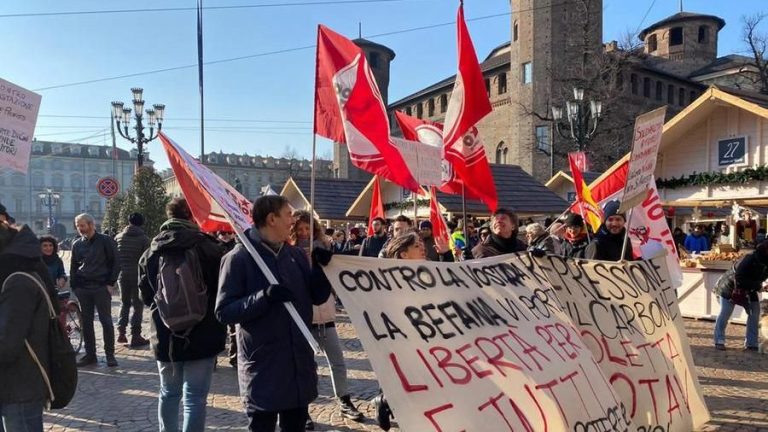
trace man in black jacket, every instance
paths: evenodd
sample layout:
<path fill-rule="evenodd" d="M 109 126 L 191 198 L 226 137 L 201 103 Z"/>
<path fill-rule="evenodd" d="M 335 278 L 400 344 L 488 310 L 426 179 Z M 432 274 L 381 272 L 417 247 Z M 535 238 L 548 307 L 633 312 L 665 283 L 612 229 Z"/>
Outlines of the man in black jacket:
<path fill-rule="evenodd" d="M 620 201 L 616 200 L 612 200 L 605 204 L 603 211 L 604 215 L 604 221 L 591 243 L 586 247 L 585 257 L 588 259 L 608 261 L 617 261 L 624 260 L 631 261 L 633 257 L 631 243 L 630 241 L 624 241 L 626 232 L 626 218 L 623 213 L 619 213 Z"/>
<path fill-rule="evenodd" d="M 104 349 L 108 367 L 119 366 L 114 354 L 115 346 L 114 327 L 111 312 L 111 297 L 114 293 L 114 287 L 120 271 L 116 242 L 111 237 L 96 232 L 94 217 L 84 212 L 75 218 L 76 227 L 81 237 L 73 242 L 70 271 L 70 285 L 80 303 L 82 314 L 83 337 L 86 354 L 77 361 L 78 366 L 85 366 L 97 363 L 94 327 L 94 315 L 97 310 L 103 331 Z"/>
<path fill-rule="evenodd" d="M 139 286 L 144 304 L 151 307 L 152 312 L 151 329 L 151 345 L 159 367 L 160 387 L 158 414 L 161 430 L 179 431 L 178 417 L 179 404 L 183 396 L 184 430 L 203 431 L 205 425 L 206 403 L 217 354 L 224 349 L 226 330 L 215 318 L 214 309 L 217 292 L 219 269 L 223 249 L 216 239 L 201 232 L 192 219 L 192 214 L 185 199 L 176 197 L 167 205 L 166 212 L 169 219 L 161 225 L 160 232 L 152 241 L 150 247 L 141 258 L 139 263 L 140 279 Z M 181 255 L 193 248 L 196 253 L 203 278 L 203 283 L 207 289 L 207 311 L 204 317 L 184 335 L 173 334 L 163 321 L 155 301 L 160 260 L 160 256 Z"/>
<path fill-rule="evenodd" d="M 376 217 L 371 223 L 374 231 L 373 235 L 366 237 L 363 241 L 360 251 L 360 256 L 371 257 L 378 257 L 380 252 L 382 249 L 388 238 L 385 227 L 385 220 L 380 217 Z"/>
<path fill-rule="evenodd" d="M 474 258 L 484 258 L 503 254 L 527 251 L 527 245 L 517 238 L 518 232 L 518 218 L 516 214 L 509 210 L 502 208 L 498 208 L 491 216 L 490 226 L 491 228 L 491 235 L 486 240 L 479 244 L 471 251 Z"/>
<path fill-rule="evenodd" d="M 130 320 L 131 330 L 131 338 L 129 346 L 135 348 L 148 345 L 149 341 L 141 336 L 141 327 L 143 312 L 143 305 L 138 292 L 138 262 L 143 253 L 149 246 L 149 239 L 141 227 L 145 221 L 141 213 L 134 213 L 129 216 L 129 225 L 115 237 L 121 269 L 118 281 L 121 295 L 121 308 L 118 323 L 118 335 L 117 342 L 127 344 L 126 327 L 129 321 L 130 308 L 133 307 L 134 312 Z"/>

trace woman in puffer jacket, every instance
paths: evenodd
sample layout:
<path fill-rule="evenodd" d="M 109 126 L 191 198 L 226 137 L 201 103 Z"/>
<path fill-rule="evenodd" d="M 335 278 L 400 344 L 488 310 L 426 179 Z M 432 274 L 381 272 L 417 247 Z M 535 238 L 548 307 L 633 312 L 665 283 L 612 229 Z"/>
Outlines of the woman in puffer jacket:
<path fill-rule="evenodd" d="M 335 303 L 335 296 L 332 294 L 325 303 L 319 306 L 313 306 L 312 334 L 318 342 L 326 357 L 331 369 L 331 378 L 340 413 L 344 417 L 356 421 L 361 421 L 365 418 L 352 403 L 347 384 L 347 371 L 342 350 L 335 325 L 336 312 Z M 309 256 L 310 250 L 310 212 L 299 210 L 293 213 L 295 220 L 292 230 L 291 238 L 295 246 L 303 248 Z M 315 220 L 313 228 L 313 247 L 331 250 L 331 239 L 325 235 L 319 221 Z M 308 412 L 306 430 L 314 430 L 314 424 Z"/>

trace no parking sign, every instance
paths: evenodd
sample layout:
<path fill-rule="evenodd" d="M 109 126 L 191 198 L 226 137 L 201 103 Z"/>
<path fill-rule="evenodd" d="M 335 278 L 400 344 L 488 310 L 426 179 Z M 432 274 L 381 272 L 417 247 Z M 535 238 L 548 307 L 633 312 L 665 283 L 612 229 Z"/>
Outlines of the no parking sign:
<path fill-rule="evenodd" d="M 100 195 L 106 198 L 111 198 L 115 196 L 119 191 L 119 182 L 113 177 L 104 177 L 99 179 L 96 185 L 97 190 Z"/>

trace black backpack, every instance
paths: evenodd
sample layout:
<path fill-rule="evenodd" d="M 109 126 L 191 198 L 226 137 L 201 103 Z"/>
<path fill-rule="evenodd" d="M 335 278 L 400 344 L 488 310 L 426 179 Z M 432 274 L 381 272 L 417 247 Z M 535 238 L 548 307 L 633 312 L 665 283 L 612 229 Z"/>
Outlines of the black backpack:
<path fill-rule="evenodd" d="M 47 371 L 27 340 L 24 341 L 30 355 L 38 366 L 49 391 L 48 405 L 50 409 L 58 409 L 66 407 L 73 398 L 77 388 L 78 376 L 75 357 L 76 355 L 67 336 L 61 326 L 48 293 L 40 280 L 31 274 L 23 272 L 14 272 L 6 278 L 6 282 L 12 277 L 17 275 L 29 278 L 39 287 L 48 307 L 50 313 L 47 333 L 49 354 Z"/>
<path fill-rule="evenodd" d="M 161 254 L 159 258 L 156 291 L 154 298 L 161 320 L 174 336 L 186 336 L 196 324 L 203 320 L 207 312 L 208 306 L 208 295 L 198 255 L 193 247 L 182 252 Z"/>

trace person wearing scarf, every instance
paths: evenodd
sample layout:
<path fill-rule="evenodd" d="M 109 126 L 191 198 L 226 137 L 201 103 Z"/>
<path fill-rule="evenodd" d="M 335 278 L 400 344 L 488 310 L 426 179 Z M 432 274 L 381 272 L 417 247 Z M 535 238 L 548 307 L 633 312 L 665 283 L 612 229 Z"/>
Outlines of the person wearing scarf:
<path fill-rule="evenodd" d="M 564 240 L 562 244 L 562 255 L 571 258 L 585 258 L 586 249 L 589 244 L 589 241 L 584 221 L 581 215 L 573 213 L 565 219 L 565 225 Z"/>
<path fill-rule="evenodd" d="M 626 218 L 623 213 L 619 213 L 620 203 L 618 200 L 612 200 L 605 204 L 603 211 L 604 217 L 604 221 L 595 237 L 587 248 L 585 254 L 587 259 L 608 261 L 633 260 L 631 241 L 624 241 L 626 232 Z"/>
<path fill-rule="evenodd" d="M 52 280 L 54 281 L 57 288 L 63 288 L 66 282 L 67 277 L 62 259 L 58 255 L 58 245 L 56 240 L 53 236 L 45 235 L 39 238 L 42 255 L 42 259 L 47 268 Z"/>
<path fill-rule="evenodd" d="M 517 215 L 509 210 L 503 208 L 499 208 L 491 215 L 491 233 L 483 242 L 479 244 L 471 251 L 474 258 L 482 258 L 511 253 L 526 251 L 527 245 L 518 239 L 518 219 Z"/>

